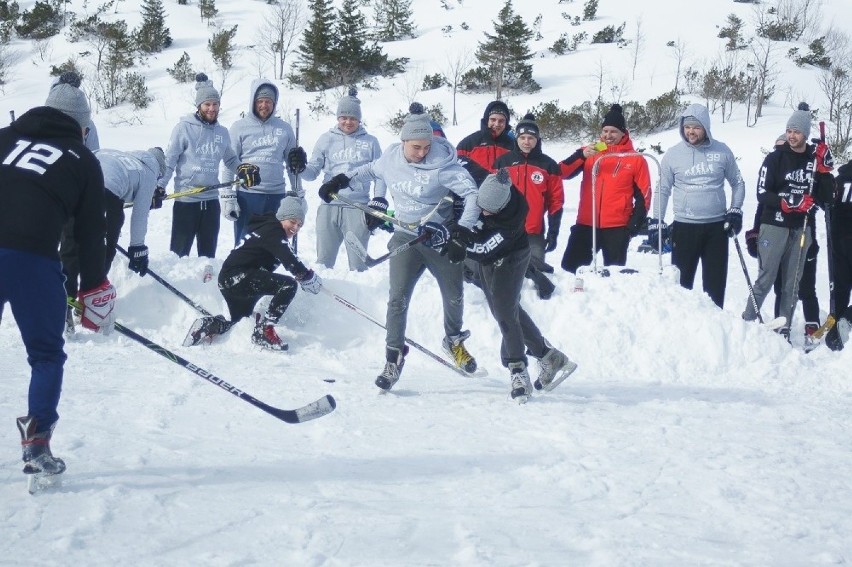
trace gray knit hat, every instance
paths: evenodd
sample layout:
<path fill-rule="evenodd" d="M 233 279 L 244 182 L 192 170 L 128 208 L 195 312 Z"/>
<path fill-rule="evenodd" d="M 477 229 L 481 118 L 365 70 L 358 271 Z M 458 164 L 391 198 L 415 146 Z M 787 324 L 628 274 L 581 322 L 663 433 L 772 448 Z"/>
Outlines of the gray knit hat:
<path fill-rule="evenodd" d="M 198 73 L 196 76 L 196 86 L 195 84 L 196 94 L 195 100 L 196 108 L 205 102 L 220 102 L 221 98 L 219 93 L 214 87 L 212 82 L 205 73 Z"/>
<path fill-rule="evenodd" d="M 164 175 L 166 168 L 166 163 L 164 153 L 161 147 L 152 147 L 147 150 L 156 160 L 159 166 L 159 170 L 158 177 L 162 177 Z"/>
<path fill-rule="evenodd" d="M 354 117 L 360 121 L 362 116 L 361 111 L 361 102 L 357 97 L 357 88 L 351 87 L 348 92 L 348 96 L 344 96 L 339 100 L 337 108 L 337 117 Z"/>
<path fill-rule="evenodd" d="M 274 103 L 276 100 L 276 94 L 275 90 L 271 85 L 264 83 L 256 90 L 254 98 L 255 101 L 261 98 L 266 98 L 272 100 Z"/>
<path fill-rule="evenodd" d="M 424 107 L 419 103 L 415 102 L 410 105 L 409 110 L 410 114 L 406 116 L 400 133 L 400 139 L 403 141 L 416 140 L 431 140 L 433 133 L 430 116 L 425 113 Z"/>
<path fill-rule="evenodd" d="M 492 174 L 486 177 L 479 189 L 477 199 L 477 205 L 482 209 L 492 213 L 496 213 L 503 209 L 509 201 L 511 192 L 511 183 L 508 172 L 505 168 L 501 168 L 496 174 Z"/>
<path fill-rule="evenodd" d="M 303 199 L 295 196 L 285 196 L 282 200 L 276 214 L 276 218 L 280 221 L 291 219 L 297 220 L 301 223 L 304 223 L 306 214 Z"/>
<path fill-rule="evenodd" d="M 793 112 L 786 125 L 787 129 L 799 131 L 807 138 L 809 138 L 811 126 L 811 115 L 809 106 L 807 103 L 801 102 L 798 106 L 797 110 Z"/>
<path fill-rule="evenodd" d="M 91 122 L 91 112 L 85 94 L 78 88 L 68 83 L 60 82 L 51 88 L 46 100 L 45 105 L 61 111 L 72 118 L 79 124 L 81 128 L 88 128 Z"/>
<path fill-rule="evenodd" d="M 682 126 L 697 126 L 703 128 L 703 125 L 697 117 L 691 115 L 683 117 L 682 122 Z"/>

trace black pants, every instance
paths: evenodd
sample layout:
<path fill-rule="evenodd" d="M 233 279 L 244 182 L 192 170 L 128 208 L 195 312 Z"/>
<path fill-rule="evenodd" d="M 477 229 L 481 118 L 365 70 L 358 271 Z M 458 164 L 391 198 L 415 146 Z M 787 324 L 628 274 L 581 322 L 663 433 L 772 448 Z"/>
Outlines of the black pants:
<path fill-rule="evenodd" d="M 832 239 L 834 270 L 834 301 L 837 314 L 842 314 L 849 304 L 850 298 L 850 292 L 852 292 L 852 234 L 848 233 L 842 234 L 835 231 Z"/>
<path fill-rule="evenodd" d="M 220 206 L 217 198 L 204 201 L 198 202 L 175 202 L 173 209 L 173 218 L 171 236 L 170 250 L 181 257 L 188 256 L 195 240 L 199 257 L 215 258 L 220 224 Z"/>
<path fill-rule="evenodd" d="M 218 281 L 219 288 L 228 306 L 231 320 L 235 322 L 250 315 L 258 301 L 265 296 L 271 295 L 272 299 L 266 313 L 266 318 L 272 322 L 277 323 L 292 301 L 295 296 L 298 284 L 294 278 L 283 274 L 270 272 L 263 269 L 250 269 L 243 272 L 220 273 Z"/>
<path fill-rule="evenodd" d="M 580 266 L 589 265 L 593 262 L 592 245 L 592 226 L 578 224 L 571 227 L 568 240 L 561 264 L 564 270 L 574 273 Z M 602 228 L 597 229 L 595 253 L 602 251 L 605 266 L 622 266 L 626 264 L 627 250 L 630 239 L 628 228 L 624 227 Z"/>
<path fill-rule="evenodd" d="M 820 324 L 820 310 L 816 290 L 816 281 L 817 259 L 820 247 L 814 239 L 806 254 L 806 260 L 800 278 L 797 297 L 802 303 L 803 312 L 806 323 Z M 782 313 L 781 308 L 782 275 L 780 270 L 773 287 L 775 294 L 775 317 L 782 315 L 786 316 L 790 313 Z M 811 235 L 815 238 L 815 232 Z M 789 310 L 789 306 L 785 309 Z"/>
<path fill-rule="evenodd" d="M 715 304 L 721 308 L 724 304 L 727 277 L 729 238 L 724 230 L 722 221 L 710 223 L 694 224 L 674 221 L 671 228 L 672 244 L 672 262 L 680 271 L 680 283 L 684 288 L 693 289 L 695 276 L 700 260 L 702 268 L 703 291 L 707 293 Z"/>
<path fill-rule="evenodd" d="M 63 228 L 60 243 L 60 256 L 65 277 L 65 290 L 68 297 L 76 297 L 79 290 L 79 266 L 78 247 L 74 237 L 74 220 L 72 217 Z M 110 191 L 105 191 L 105 198 L 106 240 L 105 261 L 105 273 L 109 272 L 116 253 L 116 247 L 125 218 L 123 201 Z"/>

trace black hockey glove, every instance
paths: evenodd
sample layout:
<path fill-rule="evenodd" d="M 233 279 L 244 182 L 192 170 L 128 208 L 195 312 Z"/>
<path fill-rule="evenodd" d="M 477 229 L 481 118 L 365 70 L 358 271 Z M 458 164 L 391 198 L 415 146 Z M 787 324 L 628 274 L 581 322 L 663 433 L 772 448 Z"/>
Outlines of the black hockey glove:
<path fill-rule="evenodd" d="M 321 185 L 318 192 L 321 199 L 326 203 L 331 203 L 338 192 L 342 189 L 348 187 L 350 180 L 351 179 L 344 174 L 338 174 L 333 177 Z"/>
<path fill-rule="evenodd" d="M 366 212 L 365 213 L 365 219 L 368 230 L 372 233 L 377 228 L 381 228 L 390 232 L 394 232 L 392 228 L 388 227 L 386 221 L 383 220 Z M 387 214 L 388 208 L 388 203 L 386 199 L 382 197 L 376 197 L 367 204 L 369 208 L 383 214 Z"/>
<path fill-rule="evenodd" d="M 290 149 L 287 156 L 289 172 L 295 175 L 302 173 L 305 170 L 307 162 L 307 155 L 304 149 L 300 146 Z"/>
<path fill-rule="evenodd" d="M 161 187 L 156 187 L 153 195 L 151 204 L 150 209 L 160 209 L 166 196 L 166 192 L 165 188 Z"/>
<path fill-rule="evenodd" d="M 246 188 L 253 187 L 261 183 L 260 171 L 257 165 L 247 163 L 243 163 L 238 166 L 237 175 L 238 178 Z"/>
<path fill-rule="evenodd" d="M 144 245 L 139 246 L 131 246 L 128 248 L 129 264 L 129 268 L 134 272 L 141 276 L 147 275 L 148 267 L 148 247 Z"/>
<path fill-rule="evenodd" d="M 731 238 L 733 238 L 738 235 L 742 228 L 742 220 L 743 214 L 741 209 L 733 207 L 726 212 L 723 228 L 726 234 Z"/>

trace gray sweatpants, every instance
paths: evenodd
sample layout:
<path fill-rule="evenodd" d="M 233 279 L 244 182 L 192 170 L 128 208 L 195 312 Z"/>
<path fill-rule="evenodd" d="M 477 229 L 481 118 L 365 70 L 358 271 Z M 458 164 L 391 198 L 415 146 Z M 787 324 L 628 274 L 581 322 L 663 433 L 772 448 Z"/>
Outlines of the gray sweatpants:
<path fill-rule="evenodd" d="M 386 343 L 388 348 L 403 349 L 404 343 L 408 308 L 414 288 L 421 275 L 428 269 L 438 283 L 442 297 L 444 318 L 444 332 L 447 337 L 455 337 L 461 333 L 463 322 L 463 263 L 452 264 L 446 256 L 441 256 L 439 252 L 424 245 L 419 244 L 389 259 L 389 298 L 386 319 Z M 392 251 L 415 237 L 398 231 L 391 237 L 387 248 Z"/>
<path fill-rule="evenodd" d="M 522 361 L 528 363 L 525 351 L 525 346 L 534 357 L 539 358 L 543 357 L 548 349 L 541 332 L 520 304 L 520 294 L 531 253 L 528 248 L 510 254 L 495 263 L 487 265 L 479 264 L 479 273 L 484 293 L 491 312 L 497 322 L 502 334 L 500 353 L 503 366 L 507 368 L 509 363 Z"/>
<path fill-rule="evenodd" d="M 329 268 L 334 267 L 340 246 L 347 232 L 352 232 L 366 249 L 369 237 L 369 232 L 366 225 L 365 212 L 351 206 L 327 204 L 323 203 L 318 207 L 316 224 L 317 244 L 317 262 Z M 349 269 L 355 271 L 362 271 L 366 269 L 364 261 L 354 253 L 347 248 L 347 253 L 349 264 Z"/>
<path fill-rule="evenodd" d="M 756 301 L 759 309 L 771 289 L 780 269 L 782 278 L 781 307 L 781 315 L 787 318 L 785 327 L 790 328 L 790 308 L 793 304 L 793 289 L 796 282 L 796 274 L 801 276 L 806 258 L 806 253 L 812 242 L 810 231 L 806 231 L 804 246 L 800 255 L 800 240 L 803 229 L 792 229 L 765 224 L 761 224 L 758 238 L 759 273 L 753 287 Z M 757 315 L 749 297 L 742 317 L 746 320 L 751 321 L 756 319 Z"/>

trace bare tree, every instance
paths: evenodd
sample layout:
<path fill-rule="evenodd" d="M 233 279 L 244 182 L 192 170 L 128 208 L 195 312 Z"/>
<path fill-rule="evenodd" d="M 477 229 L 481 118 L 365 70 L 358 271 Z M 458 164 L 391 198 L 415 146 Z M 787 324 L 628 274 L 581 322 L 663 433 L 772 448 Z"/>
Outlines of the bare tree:
<path fill-rule="evenodd" d="M 271 5 L 265 23 L 259 32 L 259 44 L 265 45 L 273 61 L 274 78 L 282 79 L 284 74 L 284 66 L 286 58 L 294 43 L 298 38 L 307 21 L 303 3 L 299 0 L 278 0 Z"/>
<path fill-rule="evenodd" d="M 676 64 L 676 74 L 674 87 L 674 91 L 678 91 L 679 85 L 679 80 L 681 76 L 682 69 L 684 62 L 688 55 L 687 47 L 684 41 L 680 37 L 674 41 L 670 41 L 667 45 L 673 49 L 672 56 L 675 60 Z"/>
<path fill-rule="evenodd" d="M 822 92 L 829 103 L 828 121 L 831 125 L 828 132 L 828 142 L 837 157 L 844 157 L 852 139 L 852 66 L 835 66 L 829 70 L 825 70 L 820 77 L 819 84 Z"/>
<path fill-rule="evenodd" d="M 457 94 L 459 89 L 462 76 L 468 71 L 473 61 L 473 57 L 470 50 L 463 50 L 454 51 L 447 55 L 447 64 L 445 73 L 452 89 L 452 126 L 458 125 L 457 116 Z"/>
<path fill-rule="evenodd" d="M 19 51 L 10 47 L 9 45 L 0 43 L 0 92 L 5 93 L 5 86 L 9 81 L 11 77 L 11 70 L 22 58 L 22 53 Z"/>
<path fill-rule="evenodd" d="M 635 23 L 635 38 L 633 44 L 633 52 L 632 79 L 635 80 L 635 76 L 637 64 L 644 47 L 645 39 L 642 23 L 642 17 L 640 14 Z"/>
<path fill-rule="evenodd" d="M 397 80 L 394 80 L 393 84 L 395 89 L 406 101 L 406 108 L 412 103 L 416 101 L 422 89 L 424 74 L 420 66 L 410 66 L 405 74 Z"/>
<path fill-rule="evenodd" d="M 776 44 L 767 38 L 755 36 L 750 44 L 751 58 L 750 68 L 754 81 L 754 121 L 751 125 L 755 124 L 762 115 L 763 106 L 775 90 L 775 81 L 779 73 L 777 63 L 774 56 Z M 751 101 L 751 96 L 749 102 L 749 109 Z M 747 116 L 747 124 L 750 117 Z"/>

